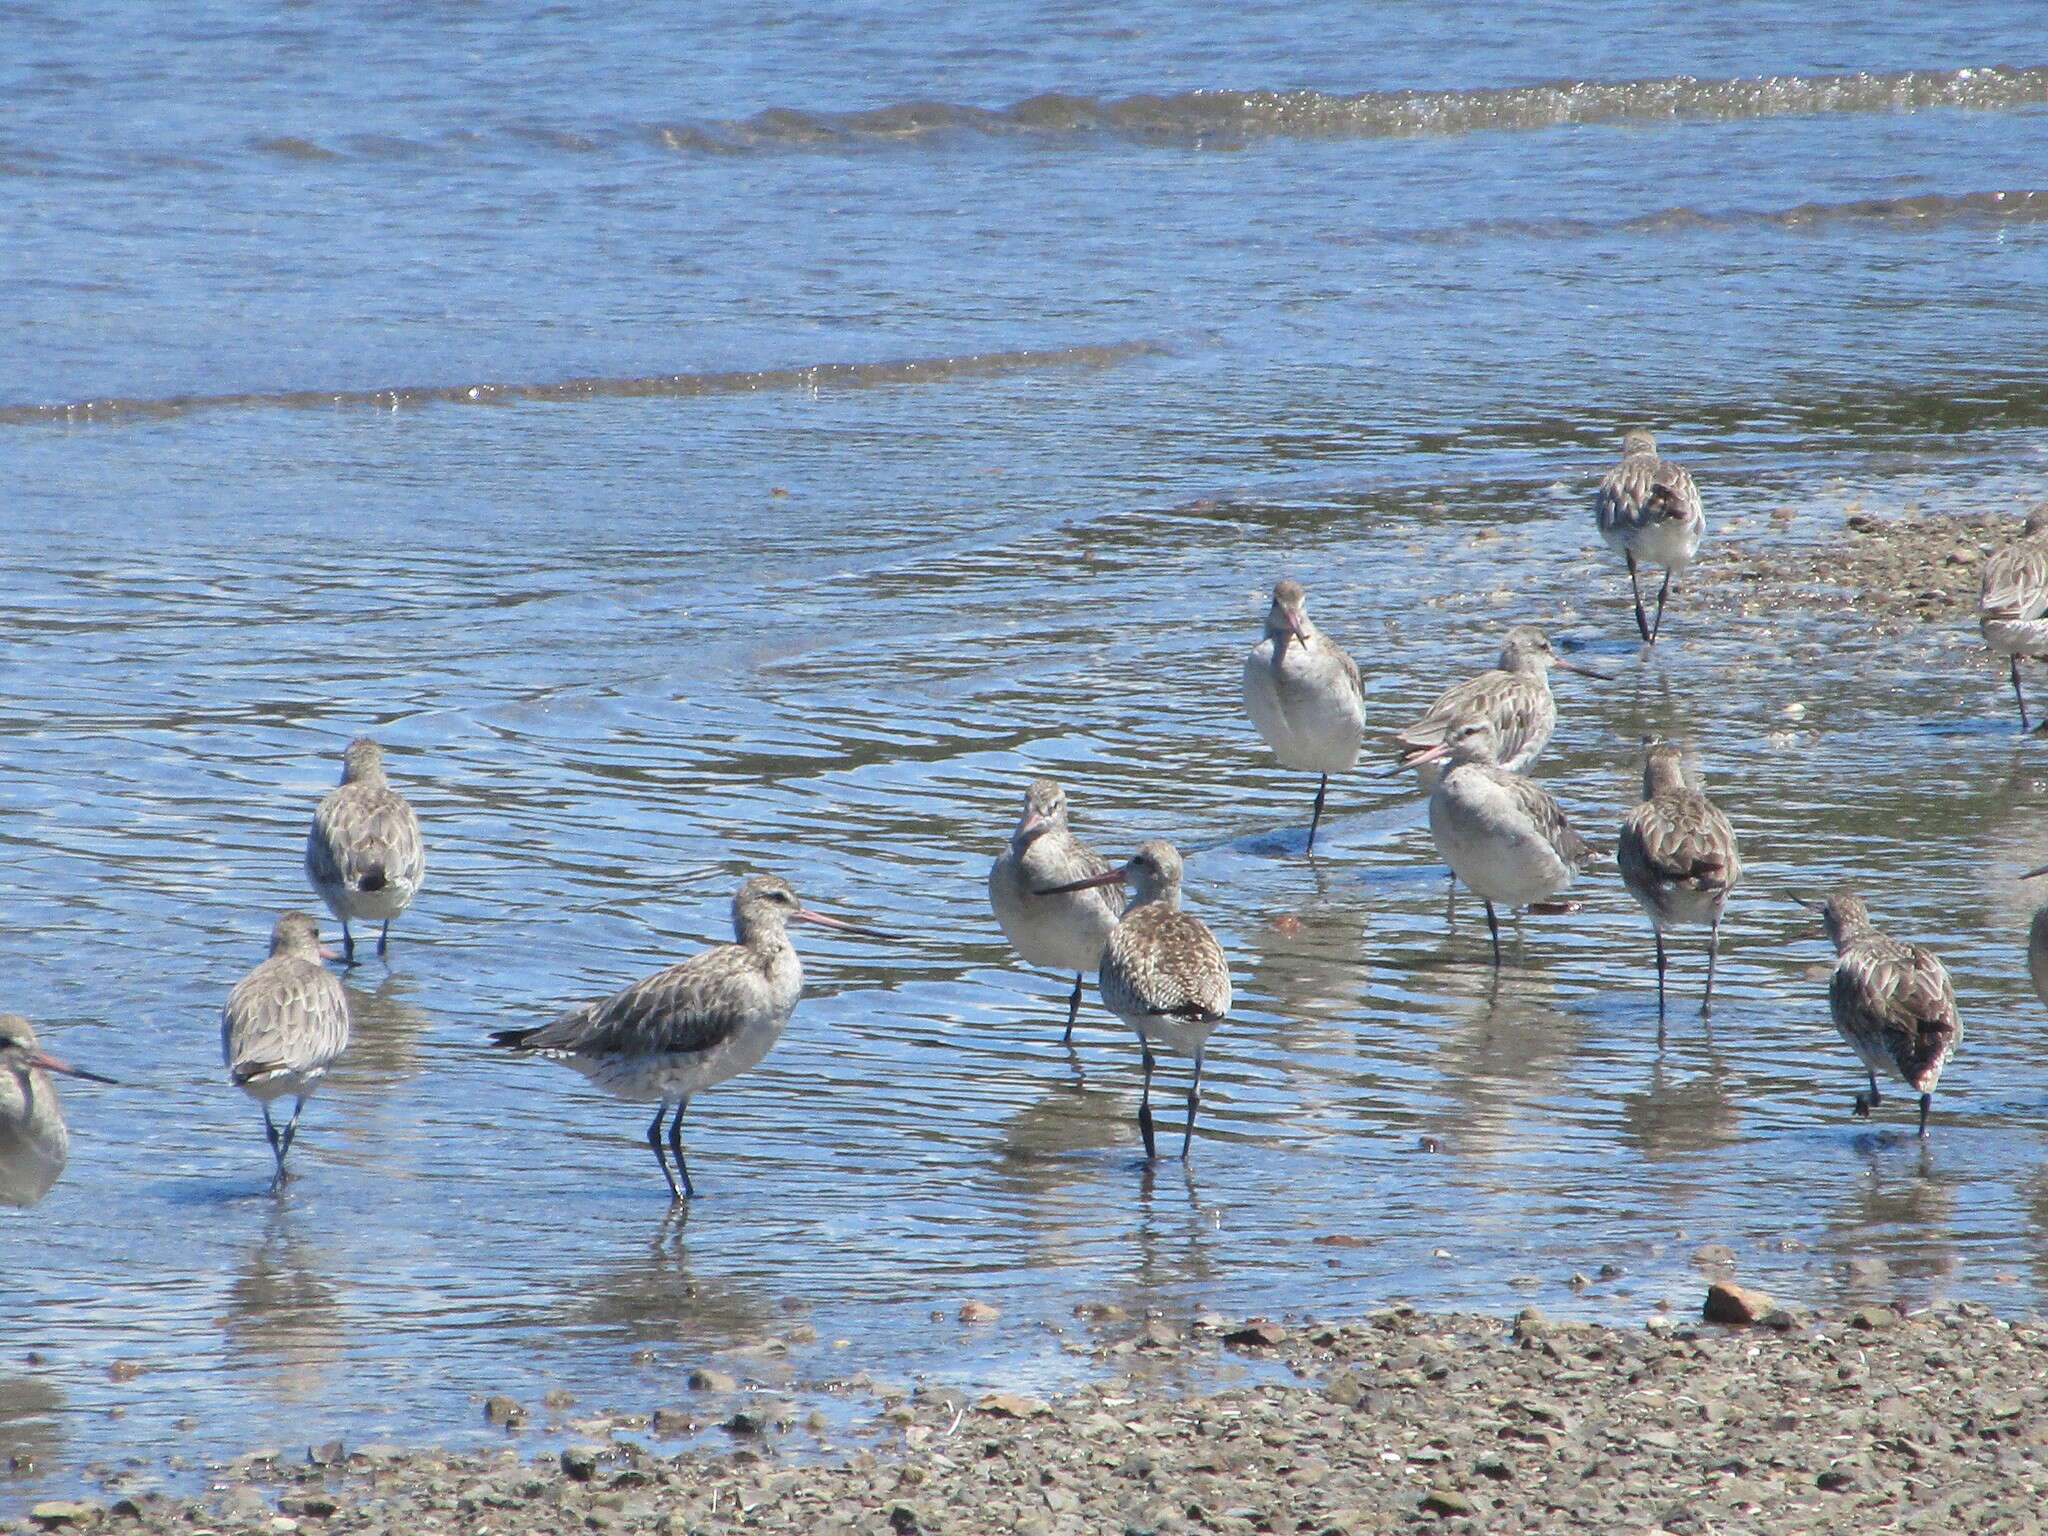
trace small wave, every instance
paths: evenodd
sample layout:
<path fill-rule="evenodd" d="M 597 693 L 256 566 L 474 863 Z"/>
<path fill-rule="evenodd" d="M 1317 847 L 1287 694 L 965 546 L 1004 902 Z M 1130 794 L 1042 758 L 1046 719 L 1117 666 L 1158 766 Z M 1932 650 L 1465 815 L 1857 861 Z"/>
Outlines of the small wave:
<path fill-rule="evenodd" d="M 1832 113 L 1905 112 L 1946 107 L 1994 112 L 2048 103 L 2048 65 L 1832 75 L 1702 79 L 1688 76 L 1612 82 L 1584 81 L 1457 90 L 1339 93 L 1224 89 L 1110 98 L 1049 92 L 1000 109 L 920 100 L 851 113 L 781 107 L 736 120 L 505 128 L 496 136 L 555 152 L 580 154 L 631 142 L 679 154 L 725 155 L 931 142 L 970 137 L 1084 141 L 1103 138 L 1201 147 L 1237 145 L 1258 138 L 1343 139 L 1541 130 L 1577 124 L 1733 120 Z M 491 135 L 468 131 L 432 139 L 362 134 L 347 140 L 347 153 L 363 159 L 405 158 L 468 150 Z M 281 137 L 254 141 L 258 150 L 303 161 L 339 153 L 305 139 Z"/>
<path fill-rule="evenodd" d="M 332 409 L 365 408 L 390 411 L 437 403 L 494 405 L 621 398 L 684 398 L 768 391 L 838 389 L 990 377 L 1060 367 L 1104 367 L 1167 351 L 1160 342 L 1134 342 L 867 363 L 832 364 L 738 372 L 696 373 L 620 378 L 591 377 L 531 384 L 480 383 L 467 385 L 409 386 L 368 390 L 305 390 L 168 396 L 155 398 L 104 397 L 63 404 L 19 404 L 0 407 L 0 424 L 81 423 L 176 417 L 199 411 L 238 408 Z"/>
<path fill-rule="evenodd" d="M 1931 193 L 1891 198 L 1803 204 L 1791 208 L 1702 210 L 1680 205 L 1613 221 L 1564 218 L 1546 220 L 1494 219 L 1434 229 L 1378 232 L 1354 238 L 1360 243 L 1460 244 L 1487 238 L 1593 238 L 1618 234 L 1642 234 L 1766 227 L 1798 229 L 1857 222 L 1883 223 L 1903 228 L 1928 228 L 1958 224 L 2030 223 L 2048 220 L 2048 190 L 2009 190 L 1953 194 Z"/>

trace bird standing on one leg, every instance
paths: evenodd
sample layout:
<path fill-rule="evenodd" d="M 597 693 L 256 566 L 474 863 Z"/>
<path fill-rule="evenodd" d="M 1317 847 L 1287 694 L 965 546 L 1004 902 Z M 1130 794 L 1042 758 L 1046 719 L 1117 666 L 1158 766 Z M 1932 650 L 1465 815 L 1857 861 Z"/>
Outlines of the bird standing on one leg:
<path fill-rule="evenodd" d="M 1701 1017 L 1710 1017 L 1719 930 L 1728 897 L 1742 870 L 1735 833 L 1727 817 L 1705 795 L 1685 783 L 1680 748 L 1666 741 L 1646 743 L 1642 801 L 1625 818 L 1617 848 L 1617 862 L 1624 885 L 1650 918 L 1656 949 L 1660 1030 L 1665 1013 L 1666 956 L 1663 933 L 1667 927 L 1709 925 L 1709 959 Z"/>
<path fill-rule="evenodd" d="M 355 739 L 346 750 L 341 784 L 322 799 L 308 834 L 304 862 L 312 886 L 343 927 L 345 964 L 355 964 L 351 919 L 382 922 L 376 953 L 386 955 L 390 923 L 414 898 L 424 877 L 425 861 L 418 820 L 408 802 L 388 785 L 381 746 L 368 737 Z"/>
<path fill-rule="evenodd" d="M 1312 852 L 1331 773 L 1348 771 L 1356 764 L 1365 718 L 1360 670 L 1340 645 L 1319 630 L 1307 616 L 1304 588 L 1296 581 L 1284 579 L 1275 584 L 1262 639 L 1246 659 L 1243 676 L 1246 707 L 1258 731 L 1283 766 L 1320 775 L 1306 850 Z"/>
<path fill-rule="evenodd" d="M 1091 888 L 1054 895 L 1039 894 L 1046 888 L 1107 873 L 1113 867 L 1068 829 L 1066 794 L 1056 782 L 1041 777 L 1028 786 L 1024 810 L 1007 848 L 992 867 L 988 883 L 991 905 L 1005 936 L 1027 964 L 1075 973 L 1064 1040 L 1070 1043 L 1083 991 L 1083 976 L 1097 969 L 1103 949 L 1119 917 L 1119 904 L 1107 889 Z"/>
<path fill-rule="evenodd" d="M 1982 567 L 1978 605 L 1980 631 L 1993 654 L 2008 658 L 2011 683 L 2019 709 L 2023 733 L 2031 729 L 2019 670 L 2021 658 L 2048 658 L 2048 535 L 2048 501 L 2031 508 L 2019 539 L 1992 554 Z"/>
<path fill-rule="evenodd" d="M 345 1052 L 351 1034 L 347 996 L 339 980 L 325 968 L 315 920 L 303 912 L 288 910 L 277 917 L 267 958 L 232 988 L 220 1018 L 222 1050 L 230 1081 L 261 1104 L 280 1189 L 287 1178 L 286 1163 L 303 1107 L 329 1066 Z M 295 1099 L 291 1120 L 280 1130 L 272 1117 L 271 1102 L 288 1094 Z"/>
<path fill-rule="evenodd" d="M 1960 1042 L 1961 1031 L 1951 979 L 1943 963 L 1923 947 L 1892 938 L 1875 928 L 1863 899 L 1844 888 L 1818 903 L 1805 903 L 1819 910 L 1827 937 L 1835 944 L 1838 958 L 1830 984 L 1831 1010 L 1835 1026 L 1866 1067 L 1870 1092 L 1856 1094 L 1855 1115 L 1866 1116 L 1882 1102 L 1876 1074 L 1896 1075 L 1919 1095 L 1919 1135 L 1926 1137 L 1933 1095 L 1944 1067 Z"/>
<path fill-rule="evenodd" d="M 1680 465 L 1659 457 L 1655 437 L 1639 427 L 1624 434 L 1622 461 L 1604 476 L 1595 494 L 1596 523 L 1605 542 L 1624 557 L 1630 576 L 1635 615 L 1643 641 L 1654 646 L 1660 632 L 1665 604 L 1675 577 L 1683 572 L 1695 556 L 1705 530 L 1702 505 L 1691 474 Z M 1666 570 L 1658 593 L 1655 624 L 1646 616 L 1638 572 L 1639 561 L 1662 565 Z"/>
<path fill-rule="evenodd" d="M 1104 1003 L 1137 1032 L 1141 1043 L 1143 1082 L 1138 1118 L 1147 1162 L 1157 1157 L 1149 1094 L 1154 1067 L 1153 1045 L 1194 1058 L 1181 1157 L 1188 1158 L 1200 1100 L 1200 1086 L 1206 1041 L 1231 1010 L 1232 992 L 1227 960 L 1212 932 L 1200 920 L 1180 910 L 1183 860 L 1171 843 L 1150 839 L 1121 867 L 1041 894 L 1087 889 L 1118 882 L 1129 882 L 1134 892 L 1100 959 L 1100 988 Z"/>

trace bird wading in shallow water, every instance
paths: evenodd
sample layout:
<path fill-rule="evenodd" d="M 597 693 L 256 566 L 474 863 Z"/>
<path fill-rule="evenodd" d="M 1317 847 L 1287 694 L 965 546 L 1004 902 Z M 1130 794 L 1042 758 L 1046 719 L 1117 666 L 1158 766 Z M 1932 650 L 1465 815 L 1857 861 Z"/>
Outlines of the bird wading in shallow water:
<path fill-rule="evenodd" d="M 743 882 L 731 901 L 735 943 L 714 946 L 598 1002 L 577 1007 L 546 1026 L 494 1032 L 493 1044 L 561 1061 L 620 1099 L 658 1104 L 646 1137 L 677 1204 L 695 1196 L 681 1141 L 683 1116 L 691 1097 L 759 1064 L 781 1036 L 802 991 L 802 968 L 786 928 L 792 920 L 876 938 L 879 934 L 804 908 L 787 879 L 758 873 Z M 672 1113 L 664 1150 L 663 1125 Z"/>
<path fill-rule="evenodd" d="M 1351 770 L 1358 758 L 1364 722 L 1361 674 L 1349 655 L 1308 619 L 1304 589 L 1297 581 L 1282 579 L 1274 587 L 1262 639 L 1246 659 L 1243 679 L 1246 708 L 1260 734 L 1283 767 L 1320 774 L 1306 850 L 1312 852 L 1331 774 Z"/>
<path fill-rule="evenodd" d="M 350 1017 L 345 989 L 323 964 L 324 953 L 313 917 L 290 909 L 275 920 L 268 957 L 232 988 L 221 1015 L 222 1051 L 230 1082 L 260 1103 L 276 1168 L 275 1185 L 281 1188 L 287 1178 L 286 1162 L 305 1103 L 330 1065 L 344 1053 L 350 1039 Z M 289 1094 L 295 1100 L 292 1116 L 281 1132 L 273 1120 L 271 1103 Z"/>
<path fill-rule="evenodd" d="M 1153 1046 L 1194 1058 L 1181 1157 L 1188 1158 L 1200 1100 L 1200 1083 L 1207 1039 L 1227 1016 L 1233 1000 L 1228 965 L 1220 945 L 1204 923 L 1180 909 L 1183 860 L 1171 843 L 1150 839 L 1122 867 L 1042 893 L 1083 890 L 1120 882 L 1131 886 L 1132 896 L 1100 959 L 1100 989 L 1105 1005 L 1139 1034 L 1144 1076 L 1138 1118 L 1148 1163 L 1158 1156 L 1149 1095 L 1154 1066 Z"/>
<path fill-rule="evenodd" d="M 1819 902 L 1804 902 L 1820 914 L 1825 933 L 1835 946 L 1838 958 L 1830 983 L 1830 1006 L 1835 1026 L 1866 1068 L 1870 1092 L 1856 1094 L 1855 1112 L 1860 1118 L 1882 1103 L 1877 1072 L 1897 1076 L 1919 1095 L 1919 1135 L 1926 1137 L 1933 1096 L 1944 1067 L 1960 1042 L 1961 1031 L 1951 979 L 1943 963 L 1923 947 L 1892 938 L 1875 928 L 1863 899 L 1843 888 Z"/>
<path fill-rule="evenodd" d="M 1636 618 L 1643 641 L 1654 645 L 1659 636 L 1664 609 L 1675 576 L 1682 574 L 1695 556 L 1705 530 L 1702 505 L 1691 474 L 1680 465 L 1659 457 L 1655 437 L 1639 427 L 1624 434 L 1622 460 L 1604 476 L 1595 494 L 1596 521 L 1603 540 L 1624 558 L 1629 573 Z M 1639 562 L 1664 566 L 1664 577 L 1658 593 L 1654 624 L 1646 615 L 1638 572 Z"/>
<path fill-rule="evenodd" d="M 1605 682 L 1613 677 L 1558 654 L 1541 628 L 1518 624 L 1506 634 L 1497 667 L 1460 682 L 1445 690 L 1420 718 L 1397 734 L 1403 767 L 1415 766 L 1423 792 L 1431 792 L 1441 771 L 1434 761 L 1423 761 L 1423 755 L 1442 743 L 1450 732 L 1471 719 L 1484 719 L 1494 727 L 1500 765 L 1512 772 L 1525 772 L 1541 753 L 1554 732 L 1557 710 L 1548 675 L 1552 666 Z"/>
<path fill-rule="evenodd" d="M 2023 732 L 2031 729 L 2019 670 L 2021 658 L 2048 658 L 2048 501 L 2031 508 L 2019 540 L 1992 554 L 1981 569 L 1978 605 L 1980 632 L 1994 655 L 2006 656 Z"/>
<path fill-rule="evenodd" d="M 1624 885 L 1651 920 L 1655 942 L 1660 1026 L 1665 1014 L 1666 954 L 1663 931 L 1678 926 L 1709 926 L 1709 956 L 1701 1016 L 1710 1017 L 1719 930 L 1727 901 L 1742 869 L 1735 833 L 1727 817 L 1703 794 L 1686 784 L 1680 748 L 1671 742 L 1646 742 L 1642 801 L 1626 816 L 1617 845 L 1616 859 Z"/>
<path fill-rule="evenodd" d="M 44 1052 L 29 1021 L 17 1014 L 0 1015 L 0 1205 L 27 1207 L 39 1202 L 60 1176 L 68 1160 L 69 1135 L 51 1076 L 60 1075 L 109 1084 L 116 1081 L 70 1064 Z"/>
<path fill-rule="evenodd" d="M 1594 851 L 1572 827 L 1556 799 L 1542 786 L 1499 765 L 1494 726 L 1480 718 L 1459 725 L 1447 739 L 1415 760 L 1446 763 L 1428 804 L 1432 839 L 1454 875 L 1485 903 L 1495 967 L 1502 963 L 1496 905 L 1542 912 L 1575 910 L 1574 903 L 1553 901 L 1594 858 Z"/>
<path fill-rule="evenodd" d="M 1111 865 L 1068 830 L 1066 794 L 1054 780 L 1035 779 L 1026 790 L 1024 809 L 1007 848 L 991 867 L 988 884 L 991 907 L 1006 938 L 1026 963 L 1075 974 L 1064 1040 L 1070 1043 L 1087 973 L 1094 972 L 1119 914 L 1119 903 L 1108 890 L 1096 887 L 1042 895 L 1043 890 L 1109 873 Z"/>
<path fill-rule="evenodd" d="M 319 804 L 306 842 L 305 863 L 310 883 L 343 928 L 345 964 L 355 964 L 351 919 L 382 923 L 376 953 L 385 956 L 391 920 L 405 910 L 416 894 L 424 877 L 425 861 L 419 826 L 411 806 L 387 783 L 381 745 L 367 737 L 354 740 L 345 751 L 342 781 Z"/>

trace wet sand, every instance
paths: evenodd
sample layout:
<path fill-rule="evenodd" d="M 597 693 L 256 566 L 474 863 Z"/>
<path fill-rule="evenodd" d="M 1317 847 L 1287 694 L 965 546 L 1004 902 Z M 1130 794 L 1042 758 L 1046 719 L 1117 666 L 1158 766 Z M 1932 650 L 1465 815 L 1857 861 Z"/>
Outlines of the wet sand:
<path fill-rule="evenodd" d="M 263 1451 L 215 1471 L 202 1497 L 122 1492 L 119 1477 L 95 1500 L 39 1503 L 19 1530 L 419 1532 L 926 1532 L 1373 1532 L 1407 1529 L 1569 1531 L 2038 1531 L 2048 1504 L 2048 1322 L 2002 1320 L 1976 1304 L 1954 1302 L 1911 1314 L 1875 1305 L 1817 1319 L 1787 1308 L 1769 1326 L 1725 1327 L 1662 1314 L 1635 1328 L 1389 1310 L 1346 1322 L 1135 1319 L 1112 1307 L 1086 1308 L 1104 1378 L 1063 1397 L 878 1388 L 860 1378 L 770 1400 L 715 1374 L 677 1381 L 673 1405 L 579 1420 L 567 1402 L 568 1431 L 526 1428 L 547 1409 L 496 1398 L 478 1411 L 505 1423 L 507 1447 L 493 1454 L 332 1445 Z M 674 1452 L 675 1438 L 714 1427 L 713 1443 Z"/>

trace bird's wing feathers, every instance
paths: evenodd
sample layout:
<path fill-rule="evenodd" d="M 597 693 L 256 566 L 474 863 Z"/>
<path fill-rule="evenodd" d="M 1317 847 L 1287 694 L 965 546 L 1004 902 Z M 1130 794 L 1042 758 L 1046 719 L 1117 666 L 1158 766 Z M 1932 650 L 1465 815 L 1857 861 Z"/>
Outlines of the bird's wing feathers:
<path fill-rule="evenodd" d="M 1741 869 L 1732 827 L 1723 813 L 1703 796 L 1691 791 L 1665 795 L 1640 803 L 1625 820 L 1619 854 L 1626 874 L 1632 866 L 1655 883 L 1686 886 L 1699 891 L 1724 890 L 1733 884 Z"/>
<path fill-rule="evenodd" d="M 222 1013 L 222 1058 L 238 1082 L 275 1070 L 305 1071 L 323 1067 L 341 1055 L 349 1039 L 350 1023 L 346 992 L 337 979 L 320 966 L 293 956 L 279 956 L 263 962 L 232 989 Z"/>
<path fill-rule="evenodd" d="M 737 1032 L 758 1003 L 758 966 L 742 945 L 718 945 L 638 982 L 605 999 L 570 1011 L 549 1025 L 517 1034 L 503 1042 L 519 1049 L 608 1056 L 687 1054 L 710 1049 Z"/>
<path fill-rule="evenodd" d="M 417 886 L 424 872 L 424 854 L 417 818 L 408 803 L 394 791 L 358 784 L 341 786 L 327 795 L 318 806 L 307 840 L 306 864 L 317 884 L 338 884 L 351 889 L 376 889 L 387 883 Z"/>
<path fill-rule="evenodd" d="M 1980 582 L 1979 609 L 1982 616 L 2009 619 L 2033 619 L 2048 614 L 2048 546 L 2029 540 L 1995 552 L 1985 563 Z"/>
<path fill-rule="evenodd" d="M 1881 936 L 1852 946 L 1839 958 L 1831 990 L 1838 1011 L 1848 1011 L 1867 1035 L 1876 1035 L 1908 1081 L 1916 1083 L 1922 1072 L 1947 1055 L 1961 1035 L 1951 979 L 1943 963 L 1926 949 Z"/>

